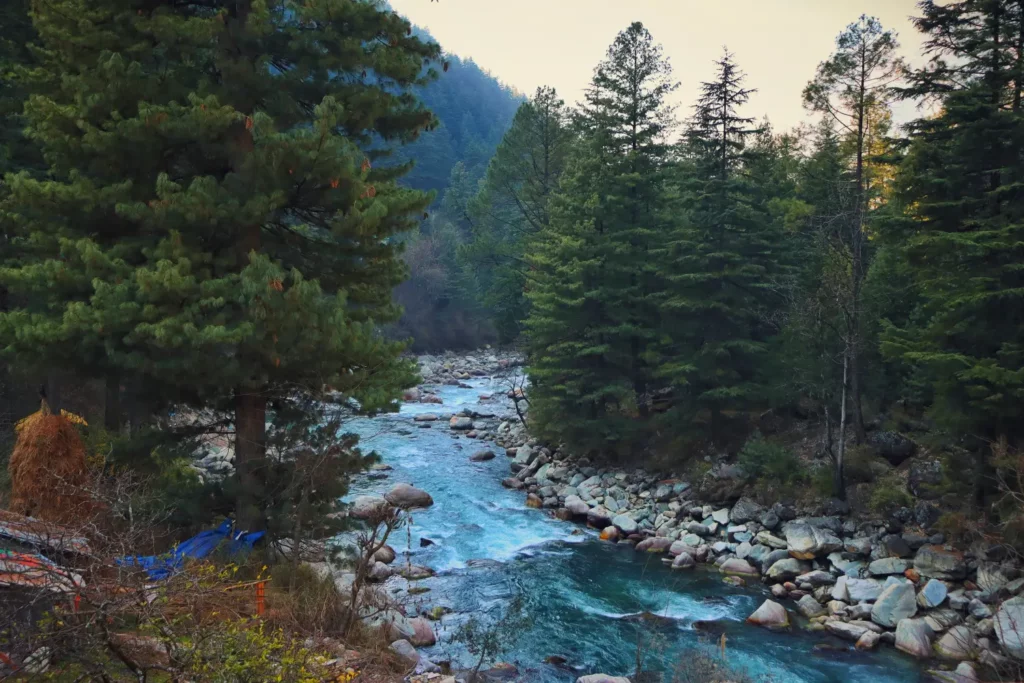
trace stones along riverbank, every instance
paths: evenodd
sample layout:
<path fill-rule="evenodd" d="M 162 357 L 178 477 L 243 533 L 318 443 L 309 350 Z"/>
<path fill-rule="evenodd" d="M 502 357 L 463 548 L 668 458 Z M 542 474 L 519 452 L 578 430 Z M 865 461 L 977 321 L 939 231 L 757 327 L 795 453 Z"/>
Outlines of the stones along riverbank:
<path fill-rule="evenodd" d="M 934 680 L 965 682 L 984 679 L 985 672 L 1013 670 L 1024 656 L 1024 584 L 1019 565 L 999 546 L 956 549 L 933 527 L 935 515 L 925 507 L 901 515 L 908 521 L 862 519 L 779 503 L 765 506 L 743 495 L 743 486 L 729 466 L 712 472 L 713 486 L 698 487 L 680 478 L 606 467 L 564 453 L 531 437 L 518 419 L 468 413 L 451 415 L 441 412 L 416 416 L 421 426 L 440 424 L 462 436 L 496 441 L 509 459 L 510 475 L 501 484 L 524 493 L 527 505 L 565 521 L 581 523 L 600 531 L 602 541 L 631 546 L 636 552 L 657 554 L 674 571 L 716 571 L 725 583 L 758 587 L 770 594 L 748 619 L 751 628 L 818 632 L 840 638 L 859 651 L 889 646 L 920 660 L 930 660 Z M 516 367 L 517 359 L 490 353 L 472 356 L 420 359 L 425 376 L 435 383 L 455 383 Z M 477 461 L 497 457 L 492 449 L 481 448 L 469 456 Z M 406 399 L 431 402 L 430 392 L 422 387 Z M 509 400 L 519 388 L 510 381 L 507 394 L 492 400 Z"/>

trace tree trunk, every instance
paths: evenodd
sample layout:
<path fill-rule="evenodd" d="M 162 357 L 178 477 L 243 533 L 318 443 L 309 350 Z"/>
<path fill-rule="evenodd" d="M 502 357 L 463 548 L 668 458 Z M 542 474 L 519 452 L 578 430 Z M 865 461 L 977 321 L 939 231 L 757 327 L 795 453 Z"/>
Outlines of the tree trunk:
<path fill-rule="evenodd" d="M 848 349 L 844 354 L 843 363 L 843 369 L 842 390 L 840 406 L 840 418 L 838 450 L 834 464 L 834 495 L 841 500 L 845 500 L 846 496 L 844 472 L 844 466 L 846 442 L 847 406 L 847 392 L 848 372 L 850 365 L 851 354 Z"/>
<path fill-rule="evenodd" d="M 50 408 L 53 414 L 59 414 L 62 407 L 61 388 L 62 390 L 62 379 L 57 371 L 51 371 L 47 375 L 44 387 L 46 401 Z"/>
<path fill-rule="evenodd" d="M 107 431 L 113 433 L 119 432 L 122 424 L 121 397 L 120 376 L 115 372 L 109 372 L 105 378 L 104 424 Z"/>
<path fill-rule="evenodd" d="M 264 530 L 265 520 L 262 497 L 263 493 L 262 478 L 264 474 L 266 447 L 266 415 L 267 401 L 265 396 L 251 390 L 241 388 L 236 390 L 235 403 L 235 465 L 240 486 L 238 497 L 236 503 L 236 520 L 240 529 L 251 531 Z"/>

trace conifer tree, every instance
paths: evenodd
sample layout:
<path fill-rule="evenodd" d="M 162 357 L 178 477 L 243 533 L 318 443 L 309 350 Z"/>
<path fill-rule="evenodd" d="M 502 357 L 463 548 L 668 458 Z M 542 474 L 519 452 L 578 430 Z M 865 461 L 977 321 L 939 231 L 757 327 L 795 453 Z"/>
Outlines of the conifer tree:
<path fill-rule="evenodd" d="M 859 441 L 863 441 L 864 435 L 861 382 L 863 373 L 861 362 L 864 349 L 861 314 L 861 291 L 868 267 L 866 223 L 871 204 L 874 169 L 883 167 L 871 159 L 872 143 L 877 141 L 880 125 L 885 128 L 892 89 L 905 67 L 897 52 L 899 45 L 893 32 L 885 30 L 877 19 L 863 15 L 837 36 L 835 52 L 818 67 L 815 77 L 804 89 L 805 106 L 831 119 L 841 128 L 849 142 L 855 197 L 855 218 L 849 222 L 846 239 L 850 255 L 850 328 L 846 335 L 851 341 L 849 352 L 850 384 L 854 429 Z"/>
<path fill-rule="evenodd" d="M 64 253 L 71 247 L 84 266 L 75 269 L 76 289 L 84 279 L 94 289 L 53 316 L 105 341 L 108 361 L 143 377 L 175 400 L 230 409 L 234 415 L 239 524 L 255 528 L 263 525 L 267 405 L 299 392 L 333 388 L 369 412 L 393 407 L 397 392 L 415 381 L 408 365 L 396 358 L 402 346 L 380 338 L 376 325 L 396 317 L 390 291 L 404 274 L 394 236 L 412 227 L 431 199 L 394 182 L 409 167 L 385 163 L 390 146 L 410 140 L 434 122 L 409 91 L 435 74 L 423 65 L 438 57 L 438 48 L 412 36 L 409 23 L 375 3 L 338 0 L 298 3 L 281 0 L 220 0 L 157 5 L 142 2 L 58 0 L 40 6 L 35 25 L 51 22 L 64 34 L 47 46 L 84 83 L 120 94 L 122 107 L 93 110 L 93 129 L 81 132 L 62 126 L 60 102 L 39 104 L 53 113 L 38 135 L 56 148 L 74 151 L 73 160 L 53 168 L 59 185 L 26 193 L 99 208 L 124 239 L 105 241 L 103 233 L 75 234 L 76 226 L 40 217 L 24 221 L 27 242 L 58 245 L 10 272 L 11 280 L 60 283 L 66 272 Z M 109 157 L 118 158 L 127 180 L 118 184 L 97 174 Z M 84 33 L 82 16 L 97 17 L 95 33 Z M 94 59 L 73 65 L 77 45 Z"/>
<path fill-rule="evenodd" d="M 668 62 L 644 26 L 637 22 L 619 34 L 597 70 L 576 123 L 584 139 L 571 173 L 567 172 L 549 229 L 544 231 L 532 261 L 537 270 L 537 282 L 531 292 L 532 309 L 528 326 L 538 407 L 548 423 L 563 425 L 566 438 L 580 448 L 609 452 L 626 450 L 640 444 L 629 437 L 648 411 L 649 395 L 653 389 L 662 334 L 658 300 L 664 290 L 654 255 L 666 233 L 669 206 L 666 168 L 670 151 L 666 139 L 671 111 L 665 100 L 675 87 Z"/>
<path fill-rule="evenodd" d="M 507 341 L 517 337 L 527 314 L 525 291 L 527 271 L 524 255 L 531 238 L 550 225 L 550 201 L 565 168 L 573 136 L 568 124 L 566 107 L 553 88 L 540 87 L 532 99 L 522 104 L 490 163 L 481 189 L 473 204 L 477 219 L 471 240 L 462 251 L 461 258 L 474 269 L 478 282 L 481 302 L 489 309 L 503 339 Z"/>
<path fill-rule="evenodd" d="M 762 309 L 772 295 L 772 280 L 784 249 L 776 223 L 769 218 L 748 175 L 752 155 L 747 145 L 758 132 L 753 119 L 739 113 L 753 91 L 743 86 L 744 76 L 728 52 L 716 63 L 716 80 L 703 83 L 686 141 L 687 175 L 682 179 L 686 210 L 685 218 L 678 223 L 663 255 L 671 284 L 662 308 L 664 320 L 671 322 L 672 352 L 660 368 L 677 393 L 671 423 L 680 430 L 692 426 L 695 418 L 707 411 L 711 433 L 716 439 L 723 435 L 722 410 L 746 407 L 763 394 L 757 371 L 766 354 L 768 333 Z"/>
<path fill-rule="evenodd" d="M 886 230 L 900 238 L 903 253 L 923 301 L 922 310 L 901 328 L 891 327 L 883 337 L 883 352 L 914 364 L 934 392 L 933 414 L 943 426 L 989 441 L 1006 440 L 1011 447 L 1019 447 L 1024 436 L 1019 417 L 1024 391 L 1024 278 L 1020 265 L 1024 260 L 1024 220 L 1021 190 L 1024 173 L 1024 113 L 1021 102 L 1024 85 L 1024 24 L 1021 3 L 1008 0 L 984 2 L 921 3 L 916 25 L 926 36 L 925 49 L 931 59 L 926 67 L 912 74 L 906 95 L 939 100 L 939 114 L 911 123 L 909 149 L 897 177 L 898 197 L 906 208 L 905 217 L 888 222 Z M 985 460 L 980 460 L 976 473 L 980 492 Z M 978 444 L 977 453 L 983 456 L 987 447 Z"/>

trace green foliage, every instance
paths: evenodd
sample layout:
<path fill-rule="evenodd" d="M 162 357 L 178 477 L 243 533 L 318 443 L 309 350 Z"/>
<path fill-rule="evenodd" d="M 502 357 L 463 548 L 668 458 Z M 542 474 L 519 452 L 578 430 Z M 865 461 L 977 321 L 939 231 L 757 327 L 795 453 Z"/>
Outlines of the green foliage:
<path fill-rule="evenodd" d="M 539 232 L 529 255 L 532 277 L 528 292 L 531 308 L 527 326 L 534 399 L 531 408 L 538 425 L 579 450 L 612 453 L 631 450 L 639 445 L 637 418 L 647 415 L 648 390 L 652 390 L 662 335 L 658 299 L 663 289 L 657 261 L 650 257 L 670 217 L 666 167 L 669 148 L 664 142 L 668 111 L 666 97 L 674 89 L 669 64 L 647 30 L 637 22 L 619 34 L 596 72 L 577 124 L 582 134 L 552 202 L 550 226 Z"/>
<path fill-rule="evenodd" d="M 879 479 L 871 488 L 867 504 L 869 509 L 876 514 L 885 515 L 891 514 L 902 507 L 907 507 L 913 505 L 913 499 L 907 491 L 905 481 L 898 473 L 893 472 Z"/>
<path fill-rule="evenodd" d="M 937 59 L 913 75 L 907 95 L 939 97 L 940 114 L 913 122 L 906 157 L 899 168 L 897 186 L 907 213 L 891 222 L 887 230 L 896 235 L 922 301 L 920 314 L 901 324 L 892 324 L 884 331 L 882 349 L 888 357 L 913 364 L 934 394 L 933 415 L 945 427 L 990 438 L 1005 435 L 1016 441 L 1022 434 L 1018 408 L 1024 396 L 1024 366 L 1021 287 L 1022 221 L 1018 192 L 1024 173 L 1024 115 L 1019 105 L 1022 91 L 1014 48 L 1023 28 L 1006 18 L 1020 12 L 1015 3 L 999 0 L 988 3 L 955 2 L 942 5 L 924 2 L 917 26 L 925 35 L 925 46 Z"/>
<path fill-rule="evenodd" d="M 791 485 L 802 479 L 805 475 L 804 467 L 797 456 L 789 449 L 779 443 L 757 436 L 746 443 L 738 454 L 738 462 L 747 476 L 781 486 Z"/>
<path fill-rule="evenodd" d="M 550 225 L 552 196 L 564 171 L 574 137 L 569 127 L 564 103 L 552 88 L 539 88 L 532 99 L 522 104 L 490 163 L 478 194 L 473 201 L 472 238 L 460 253 L 461 260 L 471 266 L 480 302 L 489 312 L 503 341 L 511 341 L 519 335 L 521 323 L 528 316 L 528 300 L 525 293 L 530 278 L 524 257 L 534 237 Z"/>

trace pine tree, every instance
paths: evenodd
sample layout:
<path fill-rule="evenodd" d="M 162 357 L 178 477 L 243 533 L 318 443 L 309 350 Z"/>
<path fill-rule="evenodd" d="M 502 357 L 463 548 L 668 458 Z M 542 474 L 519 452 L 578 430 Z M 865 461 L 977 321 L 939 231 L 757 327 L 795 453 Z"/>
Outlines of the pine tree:
<path fill-rule="evenodd" d="M 904 218 L 889 222 L 888 231 L 900 239 L 904 256 L 923 300 L 922 310 L 901 328 L 891 327 L 883 337 L 883 352 L 914 364 L 934 392 L 933 414 L 943 426 L 988 441 L 1007 439 L 1011 447 L 1021 446 L 1020 406 L 1024 395 L 1024 276 L 1019 265 L 1024 261 L 1024 219 L 1021 189 L 1024 176 L 1024 112 L 1021 107 L 1024 67 L 1024 14 L 1018 1 L 994 0 L 987 2 L 922 3 L 915 24 L 927 36 L 925 46 L 932 61 L 912 75 L 906 95 L 937 99 L 941 107 L 937 115 L 912 122 L 908 151 L 897 177 L 898 197 L 907 210 Z M 980 492 L 985 462 L 981 460 L 975 473 Z M 976 451 L 982 456 L 986 448 L 979 444 Z"/>
<path fill-rule="evenodd" d="M 474 269 L 479 284 L 480 300 L 489 310 L 504 341 L 517 338 L 528 311 L 525 291 L 527 272 L 524 255 L 531 238 L 550 225 L 550 201 L 564 171 L 573 137 L 568 125 L 565 105 L 553 88 L 540 87 L 532 99 L 522 104 L 490 163 L 480 192 L 473 202 L 477 219 L 471 240 L 462 251 L 460 258 Z"/>
<path fill-rule="evenodd" d="M 675 87 L 667 60 L 642 24 L 635 23 L 619 34 L 597 70 L 576 123 L 584 139 L 571 173 L 567 171 L 549 229 L 541 232 L 540 243 L 532 261 L 538 275 L 530 297 L 533 307 L 528 325 L 538 407 L 547 422 L 563 426 L 563 434 L 575 447 L 606 452 L 625 451 L 641 444 L 633 436 L 646 414 L 655 379 L 662 333 L 658 301 L 664 289 L 654 256 L 668 226 L 667 164 L 670 150 L 666 140 L 671 112 L 665 100 Z"/>
<path fill-rule="evenodd" d="M 758 191 L 747 175 L 752 159 L 748 144 L 758 132 L 753 119 L 738 113 L 753 91 L 743 86 L 744 77 L 728 52 L 717 62 L 716 80 L 703 83 L 686 141 L 683 186 L 685 211 L 663 253 L 664 267 L 672 284 L 662 307 L 663 319 L 671 323 L 672 352 L 660 369 L 675 388 L 676 399 L 670 419 L 674 429 L 687 430 L 703 413 L 710 417 L 710 432 L 715 439 L 723 436 L 722 414 L 725 409 L 742 409 L 763 395 L 758 369 L 765 356 L 770 330 L 762 309 L 773 295 L 772 284 L 784 247 L 776 224 L 766 213 Z"/>
<path fill-rule="evenodd" d="M 832 119 L 844 132 L 849 142 L 855 197 L 855 219 L 849 223 L 846 239 L 851 256 L 850 275 L 849 329 L 846 336 L 851 340 L 849 352 L 850 382 L 854 430 L 859 441 L 864 440 L 864 427 L 861 384 L 863 372 L 861 365 L 864 345 L 861 315 L 861 291 L 868 267 L 866 224 L 872 201 L 873 170 L 883 167 L 871 161 L 870 152 L 880 125 L 885 126 L 892 87 L 906 68 L 897 53 L 899 45 L 893 32 L 884 30 L 877 19 L 863 15 L 837 37 L 835 53 L 819 65 L 815 78 L 804 89 L 804 99 L 807 107 Z"/>
<path fill-rule="evenodd" d="M 380 338 L 376 326 L 397 316 L 390 295 L 403 273 L 396 235 L 412 227 L 431 199 L 394 183 L 408 167 L 385 164 L 390 146 L 413 139 L 434 121 L 409 92 L 435 74 L 423 64 L 438 57 L 438 47 L 415 38 L 407 21 L 369 1 L 329 0 L 300 4 L 283 0 L 224 0 L 168 6 L 105 0 L 82 7 L 82 0 L 57 0 L 40 7 L 35 25 L 60 27 L 47 47 L 69 70 L 102 91 L 104 82 L 124 99 L 120 108 L 97 108 L 92 129 L 80 133 L 61 125 L 62 109 L 41 100 L 38 108 L 53 112 L 38 133 L 43 142 L 75 153 L 67 165 L 52 164 L 59 185 L 30 192 L 96 208 L 124 238 L 111 242 L 94 233 L 79 238 L 72 224 L 25 220 L 27 241 L 60 245 L 10 273 L 13 280 L 60 283 L 67 270 L 63 253 L 72 246 L 84 267 L 76 269 L 76 289 L 86 275 L 94 291 L 72 300 L 58 316 L 106 343 L 108 362 L 143 377 L 175 400 L 231 409 L 234 414 L 239 523 L 253 528 L 263 525 L 267 404 L 299 392 L 333 388 L 369 412 L 391 408 L 399 390 L 415 381 L 408 365 L 396 359 L 402 346 Z M 99 171 L 110 156 L 130 182 L 102 184 Z M 73 65 L 77 42 L 92 59 Z M 83 29 L 82 16 L 97 16 L 95 33 Z M 93 363 L 93 357 L 72 353 L 67 360 Z"/>

